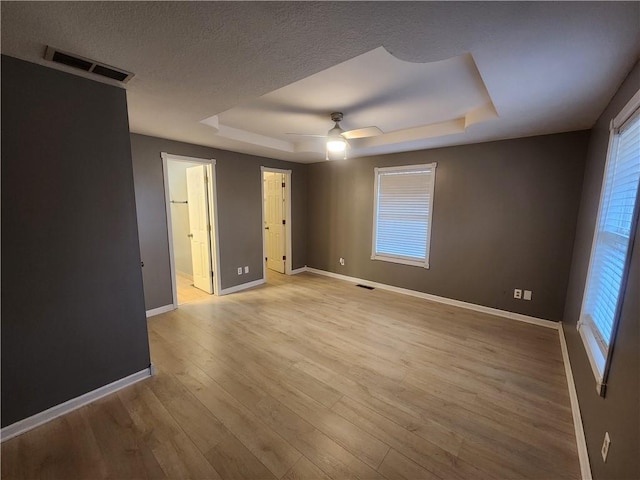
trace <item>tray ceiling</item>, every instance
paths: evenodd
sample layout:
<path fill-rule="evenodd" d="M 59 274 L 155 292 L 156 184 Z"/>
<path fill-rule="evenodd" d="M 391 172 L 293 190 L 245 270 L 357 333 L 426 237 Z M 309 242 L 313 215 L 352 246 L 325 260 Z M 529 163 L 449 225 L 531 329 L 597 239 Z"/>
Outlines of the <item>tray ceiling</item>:
<path fill-rule="evenodd" d="M 324 155 L 324 142 L 322 138 L 293 135 L 289 133 L 324 135 L 333 125 L 327 112 L 341 111 L 346 115 L 340 125 L 347 130 L 371 126 L 378 126 L 385 134 L 375 137 L 350 140 L 350 156 L 357 156 L 359 149 L 383 147 L 440 136 L 464 132 L 468 126 L 497 117 L 496 111 L 471 55 L 466 54 L 444 60 L 427 63 L 410 62 L 398 59 L 380 47 L 202 121 L 214 129 L 217 135 L 252 144 L 300 154 L 301 158 L 316 159 Z"/>

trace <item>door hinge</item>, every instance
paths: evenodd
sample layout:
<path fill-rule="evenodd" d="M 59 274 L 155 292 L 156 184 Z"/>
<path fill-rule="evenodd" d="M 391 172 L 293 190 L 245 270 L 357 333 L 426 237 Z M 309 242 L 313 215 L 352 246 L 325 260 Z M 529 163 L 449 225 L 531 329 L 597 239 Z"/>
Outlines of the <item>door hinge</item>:
<path fill-rule="evenodd" d="M 211 225 L 207 225 L 207 228 L 210 233 L 212 230 L 212 229 Z"/>
<path fill-rule="evenodd" d="M 213 271 L 209 272 L 211 273 L 211 277 L 214 278 L 214 272 Z"/>
<path fill-rule="evenodd" d="M 283 256 L 282 259 L 285 260 L 286 260 L 286 256 Z"/>
<path fill-rule="evenodd" d="M 282 221 L 283 226 L 284 225 L 286 225 L 286 221 L 284 218 Z"/>
<path fill-rule="evenodd" d="M 285 188 L 285 184 L 284 181 L 282 184 L 282 188 Z"/>
<path fill-rule="evenodd" d="M 208 176 L 205 175 L 204 178 L 204 183 L 207 184 L 208 182 Z"/>

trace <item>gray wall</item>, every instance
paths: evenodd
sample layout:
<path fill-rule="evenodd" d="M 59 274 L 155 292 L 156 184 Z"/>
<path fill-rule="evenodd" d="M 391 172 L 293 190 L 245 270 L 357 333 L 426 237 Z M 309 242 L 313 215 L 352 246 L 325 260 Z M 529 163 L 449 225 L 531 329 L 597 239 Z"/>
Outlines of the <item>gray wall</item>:
<path fill-rule="evenodd" d="M 161 152 L 194 157 L 216 159 L 219 242 L 221 263 L 219 267 L 223 289 L 260 279 L 263 275 L 261 178 L 260 167 L 265 166 L 292 170 L 292 265 L 294 269 L 306 266 L 306 211 L 307 165 L 288 162 L 199 146 L 131 133 L 131 138 L 141 255 L 144 262 L 143 274 L 146 306 L 147 310 L 171 304 L 172 300 L 169 256 Z M 249 265 L 250 274 L 237 275 L 237 267 Z"/>
<path fill-rule="evenodd" d="M 577 389 L 594 479 L 640 479 L 640 339 L 640 305 L 640 234 L 636 233 L 628 282 L 624 295 L 623 306 L 619 329 L 611 362 L 611 368 L 605 399 L 596 394 L 595 381 L 582 341 L 575 327 L 579 317 L 589 260 L 609 139 L 609 123 L 640 88 L 640 63 L 637 63 L 594 127 L 589 144 L 572 264 L 564 317 L 565 328 L 570 358 Z M 602 461 L 600 450 L 606 430 L 611 435 L 611 445 L 606 464 Z"/>
<path fill-rule="evenodd" d="M 125 92 L 119 89 L 2 55 L 2 381 L 2 427 L 148 367 L 150 362 L 143 297 Z"/>
<path fill-rule="evenodd" d="M 571 133 L 354 159 L 345 161 L 312 164 L 309 169 L 308 232 L 307 264 L 311 267 L 491 307 L 557 321 L 562 319 L 580 194 L 588 132 Z M 374 167 L 415 164 L 437 162 L 432 236 L 429 269 L 371 260 Z M 513 288 L 533 290 L 533 301 L 513 300 Z M 345 266 L 339 266 L 339 257 L 345 257 Z"/>

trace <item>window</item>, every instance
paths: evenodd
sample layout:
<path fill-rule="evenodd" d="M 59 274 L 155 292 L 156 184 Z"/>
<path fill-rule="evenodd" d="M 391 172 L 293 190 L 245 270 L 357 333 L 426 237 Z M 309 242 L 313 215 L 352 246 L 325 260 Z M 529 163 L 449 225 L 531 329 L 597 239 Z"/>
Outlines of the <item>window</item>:
<path fill-rule="evenodd" d="M 382 168 L 375 168 L 373 234 L 372 259 L 425 267 L 429 269 L 429 250 L 433 209 L 433 198 L 436 163 L 431 164 Z"/>
<path fill-rule="evenodd" d="M 609 149 L 604 175 L 599 208 L 582 306 L 578 327 L 597 381 L 597 388 L 603 394 L 609 353 L 614 339 L 621 302 L 621 294 L 625 285 L 629 259 L 629 248 L 635 232 L 637 212 L 637 199 L 640 174 L 640 111 L 633 112 L 628 105 L 625 109 L 628 113 L 622 113 L 612 121 Z M 633 98 L 639 100 L 639 94 Z"/>

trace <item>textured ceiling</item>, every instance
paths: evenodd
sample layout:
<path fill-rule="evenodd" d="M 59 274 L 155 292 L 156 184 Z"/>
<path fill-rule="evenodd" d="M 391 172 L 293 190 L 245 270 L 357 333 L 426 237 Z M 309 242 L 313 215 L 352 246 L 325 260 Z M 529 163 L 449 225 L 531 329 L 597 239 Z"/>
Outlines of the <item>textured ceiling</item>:
<path fill-rule="evenodd" d="M 360 149 L 359 155 L 468 143 L 590 128 L 640 53 L 640 3 L 634 2 L 467 2 L 73 2 L 2 2 L 2 53 L 41 64 L 45 44 L 136 73 L 127 86 L 131 131 L 145 134 L 294 161 L 315 161 L 321 158 L 303 158 L 298 154 L 218 136 L 200 120 L 226 111 L 382 46 L 399 59 L 419 63 L 435 62 L 470 53 L 500 118 L 469 126 L 464 132 Z"/>

